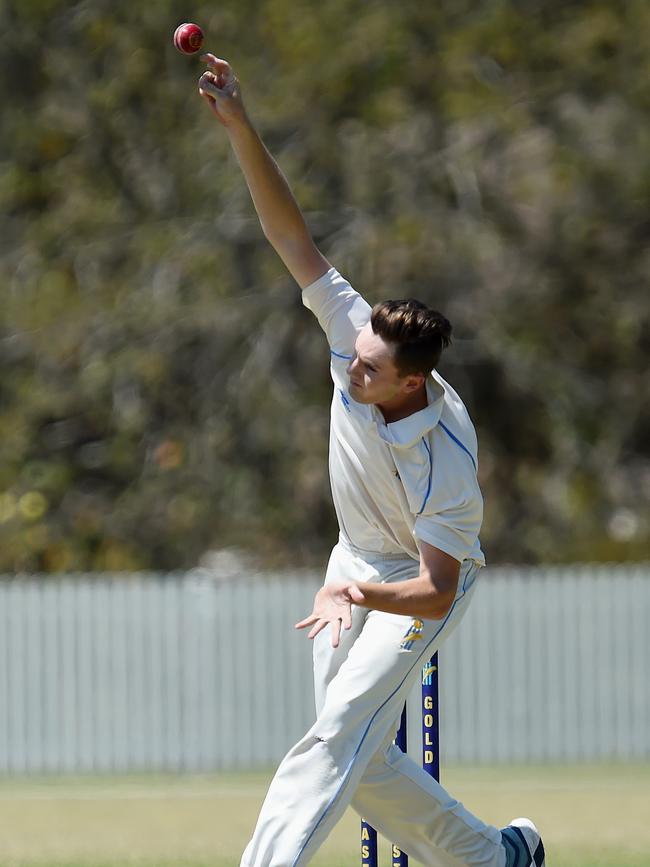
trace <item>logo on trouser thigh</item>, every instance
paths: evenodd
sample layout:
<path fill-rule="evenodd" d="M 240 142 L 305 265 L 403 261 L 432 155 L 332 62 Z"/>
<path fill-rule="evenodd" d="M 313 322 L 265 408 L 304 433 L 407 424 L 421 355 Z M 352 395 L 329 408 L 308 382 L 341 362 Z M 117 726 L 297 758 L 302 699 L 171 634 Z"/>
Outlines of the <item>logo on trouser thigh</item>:
<path fill-rule="evenodd" d="M 416 641 L 421 639 L 424 626 L 423 622 L 418 619 L 414 619 L 411 625 L 404 636 L 400 644 L 400 649 L 411 651 Z"/>

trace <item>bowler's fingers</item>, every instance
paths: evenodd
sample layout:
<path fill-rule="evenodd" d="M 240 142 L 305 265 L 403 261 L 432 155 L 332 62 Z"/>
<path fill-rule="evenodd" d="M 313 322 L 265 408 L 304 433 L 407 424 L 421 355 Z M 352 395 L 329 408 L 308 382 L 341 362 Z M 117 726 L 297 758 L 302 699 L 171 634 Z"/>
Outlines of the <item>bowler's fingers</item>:
<path fill-rule="evenodd" d="M 228 62 L 210 53 L 202 54 L 200 58 L 208 67 L 209 71 L 213 73 L 215 77 L 217 87 L 221 90 L 231 91 L 234 85 L 235 77 L 232 68 Z"/>
<path fill-rule="evenodd" d="M 332 621 L 324 619 L 312 614 L 295 625 L 295 629 L 301 629 L 311 625 L 313 626 L 307 636 L 310 640 L 314 638 L 330 624 L 332 628 L 332 646 L 337 648 L 339 641 L 341 626 L 341 620 L 339 619 Z"/>
<path fill-rule="evenodd" d="M 307 638 L 312 639 L 319 633 L 328 625 L 329 621 L 325 619 L 319 618 L 308 634 Z"/>
<path fill-rule="evenodd" d="M 313 639 L 324 629 L 329 625 L 331 626 L 331 644 L 333 648 L 338 647 L 340 638 L 341 628 L 341 619 L 330 620 L 320 618 L 317 621 L 308 634 L 308 639 Z"/>
<path fill-rule="evenodd" d="M 214 54 L 206 52 L 200 56 L 200 60 L 206 64 L 213 72 L 217 73 L 222 72 L 227 73 L 231 71 L 230 64 L 226 61 L 215 56 Z"/>
<path fill-rule="evenodd" d="M 202 96 L 209 95 L 212 100 L 217 96 L 223 95 L 220 88 L 219 88 L 215 74 L 211 72 L 204 72 L 198 81 L 199 90 Z"/>
<path fill-rule="evenodd" d="M 320 618 L 312 613 L 312 614 L 307 617 L 301 621 L 295 624 L 295 629 L 302 629 L 313 624 L 319 620 Z"/>

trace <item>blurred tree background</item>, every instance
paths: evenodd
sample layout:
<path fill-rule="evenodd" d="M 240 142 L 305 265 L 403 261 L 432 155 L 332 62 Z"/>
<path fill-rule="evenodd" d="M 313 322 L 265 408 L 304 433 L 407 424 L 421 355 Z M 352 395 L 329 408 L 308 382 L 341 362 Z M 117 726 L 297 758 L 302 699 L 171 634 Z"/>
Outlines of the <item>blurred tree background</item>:
<path fill-rule="evenodd" d="M 650 485 L 650 4 L 645 0 L 437 0 L 236 0 L 139 3 L 122 0 L 6 0 L 0 7 L 2 130 L 0 145 L 0 571 L 176 569 L 195 565 L 208 550 L 232 546 L 252 552 L 261 564 L 317 564 L 325 556 L 337 533 L 327 480 L 328 354 L 325 341 L 282 265 L 264 240 L 223 130 L 195 93 L 202 64 L 175 52 L 171 40 L 175 26 L 189 16 L 204 27 L 208 48 L 232 61 L 242 81 L 248 109 L 295 189 L 320 248 L 369 300 L 414 295 L 445 311 L 457 337 L 440 370 L 464 396 L 478 428 L 486 518 L 482 538 L 490 563 L 648 559 Z"/>

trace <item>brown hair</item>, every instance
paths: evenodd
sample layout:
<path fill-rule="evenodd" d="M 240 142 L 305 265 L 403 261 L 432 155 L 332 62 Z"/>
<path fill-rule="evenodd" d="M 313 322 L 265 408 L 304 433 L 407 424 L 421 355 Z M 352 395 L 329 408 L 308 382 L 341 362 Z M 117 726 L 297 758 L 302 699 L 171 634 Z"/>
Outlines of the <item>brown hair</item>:
<path fill-rule="evenodd" d="M 443 315 L 415 299 L 391 300 L 378 303 L 373 307 L 371 315 L 371 324 L 373 332 L 392 345 L 394 350 L 394 362 L 400 376 L 422 373 L 426 375 L 438 365 L 443 348 L 450 346 L 452 326 Z"/>

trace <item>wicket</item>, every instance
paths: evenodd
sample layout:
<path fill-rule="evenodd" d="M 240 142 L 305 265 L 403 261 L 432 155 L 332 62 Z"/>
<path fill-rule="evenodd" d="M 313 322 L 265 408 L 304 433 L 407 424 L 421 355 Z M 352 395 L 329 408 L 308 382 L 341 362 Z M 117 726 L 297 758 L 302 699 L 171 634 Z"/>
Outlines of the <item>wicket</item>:
<path fill-rule="evenodd" d="M 439 751 L 438 664 L 438 654 L 436 653 L 422 669 L 421 705 L 422 719 L 422 764 L 424 769 L 438 781 L 440 776 Z M 361 825 L 361 867 L 378 867 L 377 831 L 362 818 Z M 407 743 L 407 718 L 405 705 L 403 711 L 395 742 L 402 751 L 406 753 Z M 393 844 L 391 854 L 391 867 L 408 867 L 408 856 Z"/>

